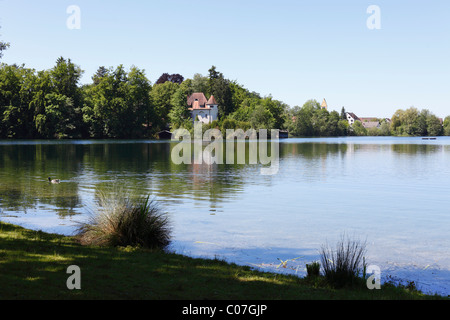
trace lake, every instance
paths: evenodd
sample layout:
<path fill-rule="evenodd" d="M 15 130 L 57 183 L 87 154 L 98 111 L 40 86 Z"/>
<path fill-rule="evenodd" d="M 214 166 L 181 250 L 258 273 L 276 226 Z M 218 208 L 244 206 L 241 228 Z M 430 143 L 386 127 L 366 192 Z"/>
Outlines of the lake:
<path fill-rule="evenodd" d="M 169 215 L 173 230 L 173 241 L 170 250 L 195 257 L 218 258 L 264 270 L 305 275 L 305 264 L 319 260 L 319 250 L 324 245 L 334 246 L 343 235 L 367 242 L 367 263 L 380 267 L 382 280 L 414 281 L 417 287 L 427 293 L 450 294 L 450 137 L 438 137 L 435 141 L 418 138 L 372 137 L 280 139 L 278 174 L 261 176 L 259 164 L 174 164 L 171 160 L 171 150 L 176 144 L 169 141 L 134 140 L 126 141 L 97 140 L 93 141 L 0 141 L 0 220 L 29 228 L 68 235 L 73 234 L 77 222 L 85 221 L 96 201 L 96 190 L 117 185 L 139 193 L 152 195 Z M 48 184 L 47 177 L 61 179 L 61 185 Z M 286 269 L 279 264 L 287 260 Z"/>

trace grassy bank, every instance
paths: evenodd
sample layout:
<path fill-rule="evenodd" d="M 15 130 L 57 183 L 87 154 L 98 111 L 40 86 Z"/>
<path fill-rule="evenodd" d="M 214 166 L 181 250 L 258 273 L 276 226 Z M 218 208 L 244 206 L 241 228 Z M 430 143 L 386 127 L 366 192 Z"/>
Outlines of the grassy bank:
<path fill-rule="evenodd" d="M 158 299 L 173 300 L 177 299 L 199 300 L 203 299 L 216 300 L 277 300 L 312 299 L 440 299 L 435 296 L 426 296 L 414 290 L 384 285 L 381 290 L 355 289 L 345 289 L 335 290 L 327 287 L 320 278 L 313 281 L 304 278 L 268 273 L 257 272 L 248 267 L 230 264 L 217 260 L 195 259 L 175 254 L 132 248 L 109 248 L 80 245 L 74 238 L 25 229 L 17 226 L 0 222 L 0 299 Z M 69 276 L 66 269 L 71 265 L 78 265 L 81 271 L 81 290 L 69 290 L 65 284 Z"/>

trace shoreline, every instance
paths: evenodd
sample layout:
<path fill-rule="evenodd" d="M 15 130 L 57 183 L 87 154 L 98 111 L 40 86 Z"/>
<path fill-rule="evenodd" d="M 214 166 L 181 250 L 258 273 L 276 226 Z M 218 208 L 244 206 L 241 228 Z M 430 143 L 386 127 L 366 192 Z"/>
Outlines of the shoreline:
<path fill-rule="evenodd" d="M 256 260 L 262 260 L 262 257 L 256 258 L 255 263 L 245 262 L 236 257 L 234 259 L 226 256 L 226 254 L 217 255 L 205 254 L 191 254 L 185 252 L 191 251 L 180 245 L 176 245 L 177 241 L 173 240 L 169 246 L 166 253 L 169 254 L 179 255 L 189 259 L 214 260 L 219 260 L 232 265 L 236 265 L 243 268 L 249 268 L 257 272 L 269 273 L 274 275 L 291 276 L 296 277 L 301 279 L 306 277 L 306 270 L 300 269 L 291 263 L 288 268 L 277 268 L 276 263 L 261 263 L 258 265 Z M 435 285 L 425 283 L 429 280 L 423 275 L 419 274 L 422 268 L 411 268 L 401 267 L 395 262 L 391 262 L 392 267 L 390 271 L 384 270 L 381 280 L 381 285 L 390 284 L 398 286 L 405 286 L 412 285 L 423 294 L 428 296 L 432 296 L 436 295 L 443 298 L 450 297 L 450 289 L 446 290 Z M 54 230 L 43 231 L 39 228 L 33 229 L 32 226 L 25 226 L 2 220 L 0 216 L 0 225 L 4 223 L 8 224 L 36 232 L 42 232 L 47 234 L 56 235 L 67 238 L 73 238 L 75 233 L 61 233 Z M 435 274 L 439 269 L 433 271 L 432 267 L 427 270 Z M 252 259 L 246 259 L 250 261 Z"/>
<path fill-rule="evenodd" d="M 383 285 L 381 290 L 372 290 L 357 288 L 331 289 L 319 279 L 315 280 L 252 270 L 246 266 L 241 266 L 218 259 L 198 259 L 168 252 L 152 251 L 132 247 L 118 248 L 82 246 L 71 237 L 30 230 L 11 224 L 0 222 L 0 232 L 1 254 L 3 261 L 0 265 L 0 276 L 2 283 L 1 298 L 7 300 L 20 299 L 86 299 L 93 300 L 100 299 L 201 300 L 206 298 L 210 300 L 317 300 L 417 300 L 448 300 L 441 296 L 424 294 L 412 288 Z M 64 285 L 68 276 L 66 270 L 71 265 L 79 265 L 83 276 L 81 290 L 68 290 Z M 41 290 L 45 284 L 46 290 Z"/>

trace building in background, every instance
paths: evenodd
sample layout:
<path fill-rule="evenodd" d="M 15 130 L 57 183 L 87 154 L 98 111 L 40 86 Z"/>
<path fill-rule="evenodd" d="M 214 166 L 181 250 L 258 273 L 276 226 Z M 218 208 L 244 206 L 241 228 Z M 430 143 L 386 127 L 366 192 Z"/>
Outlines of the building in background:
<path fill-rule="evenodd" d="M 187 102 L 189 111 L 191 112 L 192 120 L 194 122 L 198 121 L 207 124 L 211 123 L 213 121 L 218 119 L 218 105 L 213 95 L 207 100 L 204 93 L 194 93 L 188 97 Z"/>
<path fill-rule="evenodd" d="M 359 117 L 357 117 L 354 113 L 348 112 L 346 112 L 346 114 L 347 120 L 350 126 L 352 126 L 355 122 L 356 121 L 360 121 Z"/>

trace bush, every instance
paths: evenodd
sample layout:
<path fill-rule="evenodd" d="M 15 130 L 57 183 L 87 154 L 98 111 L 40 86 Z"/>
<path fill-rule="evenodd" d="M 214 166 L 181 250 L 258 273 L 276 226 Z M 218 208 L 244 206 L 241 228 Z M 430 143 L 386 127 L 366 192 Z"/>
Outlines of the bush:
<path fill-rule="evenodd" d="M 89 245 L 122 246 L 137 246 L 152 249 L 164 249 L 170 242 L 170 230 L 167 216 L 162 212 L 155 202 L 148 197 L 138 197 L 133 199 L 129 196 L 122 196 L 115 194 L 108 196 L 104 193 L 100 193 L 99 200 L 99 207 L 93 215 L 88 223 L 84 223 L 79 227 L 77 236 L 81 243 Z"/>
<path fill-rule="evenodd" d="M 230 118 L 226 118 L 222 123 L 222 131 L 225 136 L 225 134 L 227 129 L 236 129 L 238 125 L 238 122 L 235 120 Z"/>
<path fill-rule="evenodd" d="M 325 278 L 329 284 L 337 288 L 343 287 L 347 285 L 351 286 L 359 282 L 362 278 L 363 274 L 366 269 L 365 257 L 364 256 L 366 252 L 366 244 L 359 241 L 345 239 L 343 236 L 338 243 L 334 251 L 328 247 L 323 246 L 321 250 L 321 261 L 323 268 Z"/>
<path fill-rule="evenodd" d="M 213 129 L 220 129 L 220 126 L 218 120 L 213 120 L 210 124 L 210 128 Z"/>
<path fill-rule="evenodd" d="M 240 121 L 238 123 L 238 127 L 235 129 L 243 129 L 241 130 L 246 131 L 250 129 L 251 129 L 251 124 L 250 122 Z"/>

